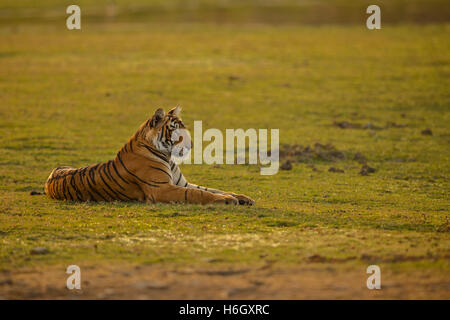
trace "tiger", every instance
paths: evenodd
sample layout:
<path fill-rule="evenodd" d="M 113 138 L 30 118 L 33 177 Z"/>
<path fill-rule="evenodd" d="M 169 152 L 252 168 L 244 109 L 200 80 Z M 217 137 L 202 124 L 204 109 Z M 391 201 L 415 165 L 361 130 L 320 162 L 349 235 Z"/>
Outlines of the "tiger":
<path fill-rule="evenodd" d="M 44 194 L 53 199 L 80 202 L 95 201 L 99 202 L 124 201 L 137 201 L 149 203 L 171 203 L 252 205 L 256 202 L 246 195 L 233 193 L 189 183 L 172 157 L 172 149 L 184 140 L 182 135 L 175 141 L 176 137 L 173 133 L 178 129 L 187 129 L 180 116 L 181 109 L 178 105 L 167 113 L 161 108 L 157 109 L 151 118 L 142 124 L 136 132 L 118 152 L 113 160 L 80 168 L 75 168 L 64 166 L 53 169 L 44 185 Z"/>

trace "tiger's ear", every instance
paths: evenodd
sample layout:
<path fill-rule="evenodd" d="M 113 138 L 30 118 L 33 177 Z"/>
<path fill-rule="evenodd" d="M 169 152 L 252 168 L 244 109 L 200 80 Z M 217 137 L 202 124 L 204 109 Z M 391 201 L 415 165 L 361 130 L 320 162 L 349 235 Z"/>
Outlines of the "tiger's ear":
<path fill-rule="evenodd" d="M 157 109 L 151 120 L 151 126 L 152 128 L 157 127 L 161 122 L 162 124 L 165 114 L 164 110 L 162 108 L 158 108 L 160 109 Z"/>
<path fill-rule="evenodd" d="M 168 113 L 168 114 L 173 115 L 177 117 L 179 117 L 179 116 L 181 112 L 181 107 L 179 106 L 174 107 L 176 108 L 171 109 Z"/>

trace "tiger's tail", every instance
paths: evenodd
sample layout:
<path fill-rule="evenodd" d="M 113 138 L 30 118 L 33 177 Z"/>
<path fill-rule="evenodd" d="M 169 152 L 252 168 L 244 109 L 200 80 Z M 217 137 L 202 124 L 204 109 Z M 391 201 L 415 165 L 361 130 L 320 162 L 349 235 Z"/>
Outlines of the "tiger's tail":
<path fill-rule="evenodd" d="M 31 190 L 30 195 L 34 196 L 32 195 L 45 195 L 45 192 L 32 191 Z"/>

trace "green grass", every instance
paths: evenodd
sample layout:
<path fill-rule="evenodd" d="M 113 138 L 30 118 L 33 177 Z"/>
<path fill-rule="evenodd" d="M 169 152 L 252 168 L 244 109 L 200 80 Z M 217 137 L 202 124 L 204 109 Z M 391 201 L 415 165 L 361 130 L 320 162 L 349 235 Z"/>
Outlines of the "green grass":
<path fill-rule="evenodd" d="M 66 31 L 63 25 L 31 25 L 18 28 L 2 27 L 0 47 L 0 269 L 63 263 L 108 263 L 115 261 L 138 263 L 195 263 L 211 257 L 223 262 L 257 264 L 265 260 L 273 260 L 285 265 L 307 263 L 309 256 L 317 254 L 335 262 L 350 259 L 350 263 L 385 262 L 410 270 L 425 268 L 449 272 L 449 172 L 450 70 L 449 25 L 413 26 L 384 26 L 381 31 L 369 32 L 364 25 L 343 27 L 268 26 L 256 25 L 224 26 L 197 24 L 160 25 L 159 24 L 86 24 L 80 32 Z M 282 145 L 329 143 L 351 155 L 359 151 L 377 171 L 367 176 L 358 175 L 361 165 L 350 158 L 336 163 L 313 160 L 317 172 L 306 163 L 295 163 L 293 169 L 273 176 L 261 176 L 257 165 L 220 166 L 186 165 L 181 168 L 191 182 L 246 194 L 257 200 L 254 207 L 175 205 L 128 203 L 76 203 L 55 201 L 43 196 L 30 197 L 30 190 L 40 190 L 53 167 L 62 165 L 81 166 L 113 158 L 118 150 L 157 107 L 172 107 L 177 104 L 183 105 L 183 120 L 192 128 L 193 120 L 203 120 L 203 128 L 279 128 Z M 334 120 L 377 125 L 381 130 L 343 129 L 333 125 Z M 30 249 L 39 246 L 48 247 L 50 254 L 30 256 Z M 327 172 L 330 165 L 342 169 L 345 173 Z M 432 129 L 433 136 L 420 134 L 426 128 Z M 406 127 L 385 127 L 389 121 Z"/>
<path fill-rule="evenodd" d="M 156 23 L 204 22 L 224 24 L 244 23 L 281 24 L 343 24 L 364 25 L 367 17 L 366 10 L 369 5 L 376 4 L 380 6 L 382 14 L 382 23 L 394 24 L 403 23 L 449 23 L 450 9 L 445 0 L 392 0 L 388 1 L 354 0 L 181 0 L 77 0 L 76 4 L 81 8 L 83 22 L 151 22 Z M 66 9 L 74 1 L 64 0 L 3 0 L 0 4 L 0 23 L 16 24 L 33 23 L 60 23 L 67 18 Z"/>

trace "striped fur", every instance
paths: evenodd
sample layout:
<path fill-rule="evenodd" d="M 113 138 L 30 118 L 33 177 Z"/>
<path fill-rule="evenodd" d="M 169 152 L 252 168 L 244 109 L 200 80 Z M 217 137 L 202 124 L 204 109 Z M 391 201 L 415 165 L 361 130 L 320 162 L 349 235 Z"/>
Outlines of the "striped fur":
<path fill-rule="evenodd" d="M 138 130 L 121 149 L 113 160 L 81 168 L 61 167 L 56 168 L 52 171 L 45 184 L 45 194 L 54 199 L 77 201 L 128 201 L 165 202 L 198 203 L 204 204 L 211 203 L 240 204 L 252 205 L 254 201 L 247 196 L 204 187 L 188 183 L 177 164 L 170 157 L 172 149 L 176 144 L 181 142 L 182 138 L 176 142 L 172 141 L 172 132 L 179 128 L 185 128 L 184 124 L 179 116 L 180 108 L 176 107 L 165 114 L 162 109 L 158 109 L 153 116 L 140 126 Z"/>

